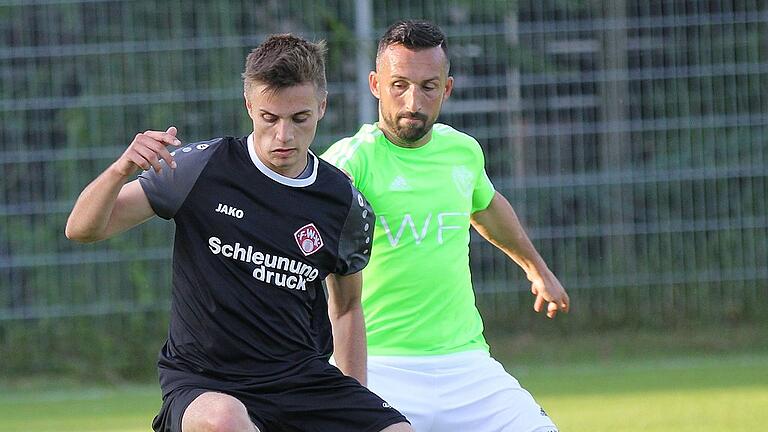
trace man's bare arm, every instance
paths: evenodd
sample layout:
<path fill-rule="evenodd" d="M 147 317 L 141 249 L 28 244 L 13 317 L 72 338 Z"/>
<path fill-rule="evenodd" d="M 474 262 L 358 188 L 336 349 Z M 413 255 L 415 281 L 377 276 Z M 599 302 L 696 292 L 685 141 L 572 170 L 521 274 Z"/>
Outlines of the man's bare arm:
<path fill-rule="evenodd" d="M 547 303 L 546 313 L 549 318 L 554 318 L 558 311 L 568 312 L 570 305 L 568 295 L 556 277 L 549 269 L 531 242 L 520 223 L 514 210 L 507 200 L 500 194 L 496 192 L 489 206 L 484 210 L 474 213 L 471 221 L 473 226 L 483 237 L 505 253 L 521 267 L 532 284 L 531 291 L 536 297 L 534 304 L 534 310 L 540 313 L 545 302 Z"/>
<path fill-rule="evenodd" d="M 148 131 L 137 135 L 123 154 L 100 175 L 85 188 L 78 198 L 69 216 L 65 231 L 68 238 L 81 242 L 93 242 L 105 239 L 128 229 L 149 219 L 154 213 L 144 192 L 137 180 L 126 183 L 131 176 L 139 169 L 154 169 L 159 172 L 162 168 L 158 160 L 163 159 L 172 169 L 176 167 L 173 158 L 165 147 L 166 144 L 180 146 L 180 142 L 176 137 L 176 127 L 170 127 L 166 132 L 156 131 Z"/>
<path fill-rule="evenodd" d="M 365 327 L 361 303 L 362 281 L 362 274 L 360 272 L 345 276 L 332 274 L 327 277 L 326 282 L 329 294 L 329 314 L 332 325 L 334 345 L 334 358 L 338 367 L 343 373 L 357 379 L 361 384 L 366 385 L 367 379 L 367 355 Z"/>

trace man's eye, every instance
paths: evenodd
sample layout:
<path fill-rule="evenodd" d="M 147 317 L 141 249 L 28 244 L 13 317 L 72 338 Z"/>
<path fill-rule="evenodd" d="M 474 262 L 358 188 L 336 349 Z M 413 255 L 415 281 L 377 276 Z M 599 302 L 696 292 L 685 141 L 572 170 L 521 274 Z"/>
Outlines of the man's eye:
<path fill-rule="evenodd" d="M 277 121 L 277 116 L 263 114 L 262 117 L 266 122 L 273 123 Z"/>
<path fill-rule="evenodd" d="M 293 121 L 296 123 L 302 123 L 308 120 L 309 116 L 303 115 L 301 116 L 297 116 L 293 117 Z"/>
<path fill-rule="evenodd" d="M 407 86 L 406 82 L 398 81 L 394 83 L 393 82 L 393 87 L 400 89 L 406 88 Z"/>

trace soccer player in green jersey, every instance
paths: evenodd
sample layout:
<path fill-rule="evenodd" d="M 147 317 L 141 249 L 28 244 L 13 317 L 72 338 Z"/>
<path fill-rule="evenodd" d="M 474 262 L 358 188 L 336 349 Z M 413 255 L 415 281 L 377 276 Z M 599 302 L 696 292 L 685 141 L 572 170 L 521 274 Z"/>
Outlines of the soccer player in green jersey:
<path fill-rule="evenodd" d="M 363 307 L 367 326 L 369 387 L 406 415 L 418 432 L 471 430 L 475 432 L 519 431 L 524 432 L 557 431 L 555 425 L 527 391 L 490 356 L 471 283 L 469 264 L 469 231 L 470 225 L 524 269 L 536 297 L 533 308 L 551 318 L 569 309 L 569 296 L 530 242 L 509 202 L 497 192 L 484 171 L 484 156 L 477 140 L 444 124 L 435 123 L 443 103 L 453 89 L 444 33 L 435 25 L 424 21 L 401 21 L 391 26 L 379 42 L 375 69 L 369 76 L 370 89 L 379 102 L 379 122 L 364 126 L 353 136 L 337 142 L 322 157 L 346 171 L 370 202 L 377 217 L 369 266 L 363 271 Z"/>

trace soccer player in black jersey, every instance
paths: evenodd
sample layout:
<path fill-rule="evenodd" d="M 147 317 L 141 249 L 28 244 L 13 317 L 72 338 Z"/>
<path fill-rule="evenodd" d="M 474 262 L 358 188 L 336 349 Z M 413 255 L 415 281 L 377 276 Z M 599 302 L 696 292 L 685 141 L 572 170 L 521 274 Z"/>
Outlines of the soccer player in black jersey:
<path fill-rule="evenodd" d="M 412 430 L 404 417 L 365 387 L 365 337 L 360 302 L 361 279 L 358 272 L 368 263 L 374 218 L 369 204 L 342 173 L 317 157 L 308 149 L 327 105 L 323 43 L 312 43 L 290 35 L 273 35 L 249 54 L 243 75 L 245 103 L 254 131 L 244 138 L 226 137 L 182 146 L 175 128 L 138 134 L 125 152 L 81 193 L 67 221 L 66 235 L 75 241 L 90 242 L 111 237 L 156 215 L 175 221 L 171 318 L 168 338 L 157 361 L 164 403 L 152 426 L 157 431 L 270 432 L 274 431 L 393 432 Z M 339 369 L 327 362 L 333 350 Z M 128 181 L 139 168 L 145 170 L 136 180 Z M 321 284 L 325 278 L 328 288 L 328 300 Z M 171 153 L 165 146 L 176 146 Z"/>

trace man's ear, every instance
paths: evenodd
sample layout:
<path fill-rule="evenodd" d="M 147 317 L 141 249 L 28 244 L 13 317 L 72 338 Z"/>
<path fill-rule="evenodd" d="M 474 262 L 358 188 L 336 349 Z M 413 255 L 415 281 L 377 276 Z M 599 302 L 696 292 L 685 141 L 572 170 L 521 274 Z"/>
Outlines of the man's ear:
<path fill-rule="evenodd" d="M 374 97 L 378 99 L 380 98 L 380 94 L 378 76 L 376 71 L 371 71 L 369 74 L 369 88 Z"/>
<path fill-rule="evenodd" d="M 250 114 L 252 109 L 252 105 L 248 98 L 247 93 L 244 91 L 243 93 L 245 105 L 247 110 L 249 113 Z"/>
<path fill-rule="evenodd" d="M 326 92 L 319 104 L 318 120 L 322 119 L 323 118 L 326 111 L 327 105 L 327 92 Z"/>
<path fill-rule="evenodd" d="M 447 99 L 451 95 L 453 87 L 454 82 L 454 78 L 450 75 L 447 79 L 444 91 L 444 99 Z"/>

